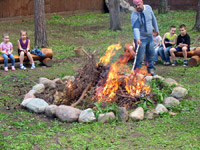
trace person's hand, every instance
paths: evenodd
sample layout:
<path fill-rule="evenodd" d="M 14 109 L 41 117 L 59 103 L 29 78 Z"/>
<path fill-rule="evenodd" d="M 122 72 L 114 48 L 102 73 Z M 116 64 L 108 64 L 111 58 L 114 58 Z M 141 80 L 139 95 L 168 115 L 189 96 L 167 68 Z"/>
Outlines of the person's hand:
<path fill-rule="evenodd" d="M 163 50 L 167 49 L 165 48 L 167 47 L 163 47 Z"/>
<path fill-rule="evenodd" d="M 137 45 L 141 45 L 142 43 L 140 39 L 137 40 Z"/>
<path fill-rule="evenodd" d="M 8 52 L 8 55 L 12 54 L 10 53 L 12 52 Z"/>

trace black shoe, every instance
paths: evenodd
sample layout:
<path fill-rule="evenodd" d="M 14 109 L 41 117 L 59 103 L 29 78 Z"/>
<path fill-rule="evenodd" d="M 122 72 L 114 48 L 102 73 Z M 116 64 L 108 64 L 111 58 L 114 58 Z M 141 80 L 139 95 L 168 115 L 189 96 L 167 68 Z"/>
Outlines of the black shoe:
<path fill-rule="evenodd" d="M 153 68 L 148 68 L 147 71 L 148 69 L 148 73 L 150 73 L 153 77 L 155 74 L 154 70 L 156 69 Z"/>

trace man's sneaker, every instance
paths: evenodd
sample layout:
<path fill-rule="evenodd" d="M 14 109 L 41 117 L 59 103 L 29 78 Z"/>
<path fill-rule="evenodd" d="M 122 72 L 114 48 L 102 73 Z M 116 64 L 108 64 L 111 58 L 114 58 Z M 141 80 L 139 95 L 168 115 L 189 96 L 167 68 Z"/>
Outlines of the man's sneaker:
<path fill-rule="evenodd" d="M 187 60 L 184 60 L 183 66 L 187 66 L 188 64 Z"/>
<path fill-rule="evenodd" d="M 172 66 L 176 66 L 178 63 L 175 59 L 172 64 Z"/>
<path fill-rule="evenodd" d="M 170 62 L 165 62 L 165 66 L 166 64 L 167 66 L 171 64 Z"/>
<path fill-rule="evenodd" d="M 25 70 L 26 70 L 26 67 L 22 65 L 20 65 L 20 69 Z"/>
<path fill-rule="evenodd" d="M 154 70 L 154 68 L 150 68 L 150 70 L 148 67 L 147 71 L 148 69 L 148 73 L 150 73 L 153 77 L 155 75 Z"/>
<path fill-rule="evenodd" d="M 163 65 L 166 65 L 166 62 L 164 60 Z"/>

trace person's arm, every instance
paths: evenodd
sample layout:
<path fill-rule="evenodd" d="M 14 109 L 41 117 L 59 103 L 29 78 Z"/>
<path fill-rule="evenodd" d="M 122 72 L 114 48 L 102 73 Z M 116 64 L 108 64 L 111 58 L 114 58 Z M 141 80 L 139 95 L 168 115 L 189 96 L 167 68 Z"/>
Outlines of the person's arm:
<path fill-rule="evenodd" d="M 158 44 L 153 48 L 157 48 L 159 46 L 161 42 L 159 40 Z"/>
<path fill-rule="evenodd" d="M 28 51 L 30 50 L 30 40 L 28 40 L 27 52 Z"/>
<path fill-rule="evenodd" d="M 12 54 L 13 52 L 13 47 L 11 47 L 10 50 L 9 54 Z"/>
<path fill-rule="evenodd" d="M 133 11 L 131 18 L 131 20 L 133 32 L 134 39 L 138 40 L 137 41 L 137 45 L 141 45 L 140 36 L 140 32 L 139 28 L 140 26 L 139 22 L 138 17 L 136 14 L 135 16 Z M 134 44 L 134 41 L 133 42 Z"/>
<path fill-rule="evenodd" d="M 6 54 L 3 50 L 1 46 L 0 47 L 0 51 L 2 54 Z"/>
<path fill-rule="evenodd" d="M 163 49 L 166 49 L 165 43 L 166 33 L 165 34 L 163 37 L 162 42 Z"/>
<path fill-rule="evenodd" d="M 170 42 L 170 44 L 175 45 L 177 42 L 177 37 L 176 35 L 173 42 Z"/>
<path fill-rule="evenodd" d="M 189 34 L 186 38 L 186 42 L 181 44 L 183 45 L 181 46 L 185 47 L 189 47 L 190 45 L 190 38 Z"/>
<path fill-rule="evenodd" d="M 19 50 L 24 51 L 24 49 L 22 49 L 19 39 L 18 41 L 18 46 Z"/>
<path fill-rule="evenodd" d="M 154 28 L 155 32 L 157 32 L 159 35 L 159 31 L 157 21 L 153 11 L 151 7 L 152 20 L 152 24 Z"/>

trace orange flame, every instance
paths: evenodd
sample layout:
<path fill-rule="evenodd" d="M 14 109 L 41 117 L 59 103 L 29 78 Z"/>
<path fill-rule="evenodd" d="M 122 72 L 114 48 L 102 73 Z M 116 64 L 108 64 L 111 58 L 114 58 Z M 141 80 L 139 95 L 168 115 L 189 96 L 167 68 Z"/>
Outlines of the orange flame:
<path fill-rule="evenodd" d="M 67 82 L 67 86 L 66 84 L 67 88 L 71 88 L 72 86 L 72 82 L 71 81 Z"/>
<path fill-rule="evenodd" d="M 105 84 L 104 88 L 103 88 L 102 92 L 97 93 L 98 102 L 104 101 L 109 102 L 111 102 L 115 96 L 119 86 L 119 80 L 118 82 L 119 77 L 118 72 L 119 69 L 117 65 L 117 61 L 116 63 L 112 64 L 109 72 L 108 77 Z"/>
<path fill-rule="evenodd" d="M 118 61 L 111 65 L 108 75 L 107 79 L 104 85 L 97 88 L 96 89 L 96 96 L 99 102 L 103 101 L 104 102 L 112 102 L 121 83 L 120 78 L 121 76 L 119 75 L 124 75 L 125 73 L 123 72 L 127 72 L 131 75 L 126 75 L 126 77 L 124 79 L 126 83 L 125 87 L 124 87 L 129 95 L 134 97 L 135 96 L 140 96 L 142 93 L 147 95 L 148 94 L 150 93 L 150 86 L 145 85 L 145 82 L 144 75 L 147 75 L 147 69 L 148 68 L 144 67 L 140 70 L 139 71 L 143 77 L 139 77 L 134 71 L 131 72 L 127 65 L 123 65 L 130 59 L 130 56 L 123 55 L 125 56 L 121 57 L 120 57 Z M 114 49 L 118 50 L 121 48 L 120 44 L 117 44 L 109 46 L 106 52 L 105 56 L 102 57 L 99 62 L 100 63 L 108 64 L 109 63 L 112 56 L 115 55 L 115 52 L 113 52 Z"/>
<path fill-rule="evenodd" d="M 150 87 L 149 85 L 145 85 L 145 75 L 147 75 L 146 67 L 143 67 L 141 70 L 141 72 L 136 74 L 135 73 L 133 70 L 130 75 L 125 78 L 126 85 L 125 88 L 129 95 L 139 97 L 141 96 L 141 93 L 144 94 L 148 95 L 150 92 Z"/>
<path fill-rule="evenodd" d="M 120 44 L 120 43 L 116 44 L 111 45 L 107 48 L 105 56 L 103 56 L 101 57 L 99 63 L 98 61 L 98 65 L 100 63 L 102 63 L 106 65 L 110 62 L 111 57 L 115 55 L 115 53 L 114 49 L 118 50 L 117 51 L 122 48 Z"/>

